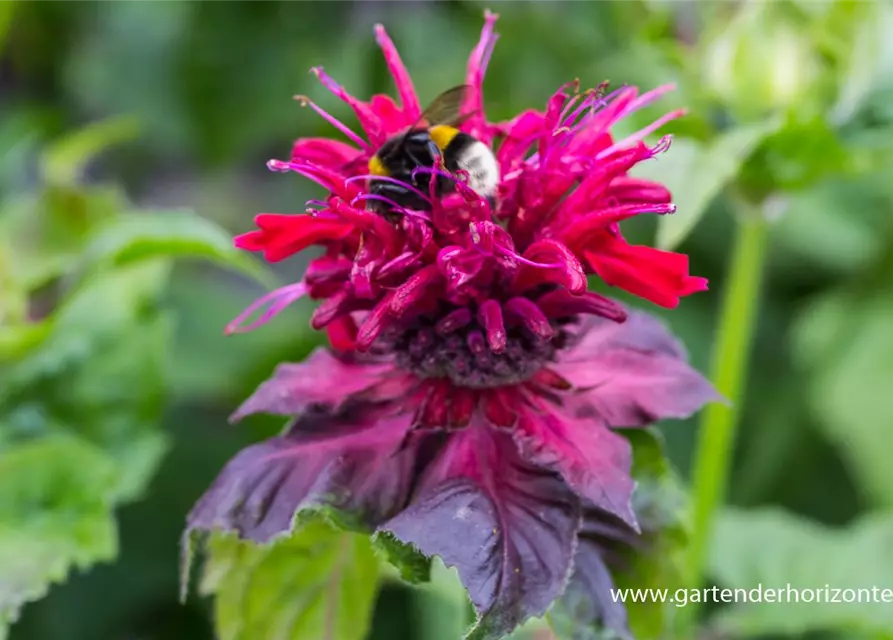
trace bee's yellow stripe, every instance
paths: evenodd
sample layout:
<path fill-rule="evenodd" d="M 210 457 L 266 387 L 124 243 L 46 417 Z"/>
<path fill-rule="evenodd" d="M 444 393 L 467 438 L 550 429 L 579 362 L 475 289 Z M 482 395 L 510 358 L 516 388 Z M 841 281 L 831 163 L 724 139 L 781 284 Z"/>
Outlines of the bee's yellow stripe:
<path fill-rule="evenodd" d="M 458 129 L 445 125 L 435 125 L 429 129 L 429 135 L 440 150 L 445 150 L 452 140 L 460 133 Z"/>
<path fill-rule="evenodd" d="M 373 155 L 369 161 L 368 166 L 369 173 L 373 175 L 383 176 L 387 176 L 388 172 L 384 165 L 380 159 L 377 155 Z"/>

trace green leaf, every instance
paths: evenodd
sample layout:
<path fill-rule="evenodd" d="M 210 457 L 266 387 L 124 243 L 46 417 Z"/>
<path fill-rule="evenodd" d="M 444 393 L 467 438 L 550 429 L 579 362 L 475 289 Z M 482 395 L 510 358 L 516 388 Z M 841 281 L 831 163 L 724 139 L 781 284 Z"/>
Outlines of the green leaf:
<path fill-rule="evenodd" d="M 867 266 L 878 257 L 886 238 L 876 230 L 883 224 L 888 213 L 884 199 L 873 181 L 863 177 L 853 181 L 831 180 L 816 185 L 804 191 L 786 194 L 787 203 L 782 214 L 773 226 L 773 244 L 780 248 L 773 257 L 775 269 L 794 275 L 799 271 L 813 276 L 817 270 L 836 272 L 851 272 Z"/>
<path fill-rule="evenodd" d="M 0 231 L 11 239 L 10 246 L 11 265 L 10 276 L 24 291 L 34 291 L 69 271 L 76 265 L 96 225 L 113 218 L 127 204 L 123 193 L 115 187 L 92 187 L 88 189 L 75 186 L 50 185 L 37 198 L 23 197 L 8 203 L 0 216 Z"/>
<path fill-rule="evenodd" d="M 366 637 L 377 592 L 379 577 L 378 559 L 367 536 L 338 531 L 322 520 L 314 520 L 304 525 L 291 536 L 262 546 L 230 536 L 216 535 L 209 540 L 201 591 L 215 596 L 215 621 L 219 640 L 302 640 L 309 638 L 324 640 L 362 640 Z"/>
<path fill-rule="evenodd" d="M 3 53 L 3 47 L 9 28 L 11 24 L 16 4 L 15 0 L 5 0 L 4 2 L 0 2 L 0 53 Z"/>
<path fill-rule="evenodd" d="M 677 208 L 676 213 L 659 217 L 656 243 L 660 248 L 671 249 L 679 245 L 694 228 L 713 200 L 736 174 L 741 166 L 765 137 L 778 128 L 777 120 L 767 120 L 751 124 L 741 125 L 724 132 L 708 144 L 704 145 L 689 139 L 676 139 L 666 153 L 649 162 L 640 164 L 633 173 L 637 176 L 665 184 L 672 194 Z"/>
<path fill-rule="evenodd" d="M 48 183 L 58 185 L 73 185 L 78 182 L 86 165 L 104 150 L 119 143 L 135 139 L 139 133 L 139 121 L 132 117 L 123 116 L 91 124 L 57 141 L 43 153 L 41 165 L 43 177 Z"/>
<path fill-rule="evenodd" d="M 13 252 L 5 239 L 0 239 L 0 331 L 4 326 L 22 323 L 27 318 L 28 304 L 27 293 L 20 284 L 14 274 L 13 260 Z M 2 346 L 0 346 L 0 358 L 2 358 Z"/>
<path fill-rule="evenodd" d="M 883 21 L 879 20 L 881 16 L 880 2 L 876 8 L 874 3 L 865 3 L 870 15 L 857 22 L 857 37 L 852 38 L 852 46 L 848 58 L 839 71 L 839 84 L 837 100 L 830 113 L 831 120 L 837 125 L 842 125 L 852 119 L 872 91 L 876 75 L 878 56 L 885 33 L 882 29 Z"/>
<path fill-rule="evenodd" d="M 373 537 L 373 546 L 388 562 L 396 568 L 402 580 L 412 584 L 416 584 L 429 582 L 431 575 L 431 559 L 411 546 L 404 543 L 388 532 L 380 532 Z"/>
<path fill-rule="evenodd" d="M 84 569 L 95 563 L 112 559 L 117 552 L 116 531 L 110 508 L 112 489 L 115 484 L 115 466 L 97 449 L 75 438 L 53 436 L 6 449 L 0 455 L 0 588 L 0 635 L 5 625 L 15 621 L 23 604 L 43 596 L 51 584 L 64 581 L 73 567 Z"/>
<path fill-rule="evenodd" d="M 728 510 L 719 520 L 715 532 L 710 565 L 713 573 L 723 587 L 750 591 L 758 588 L 781 590 L 781 597 L 792 601 L 742 603 L 744 595 L 738 593 L 739 602 L 717 613 L 711 620 L 712 626 L 735 637 L 751 637 L 777 634 L 791 637 L 822 630 L 840 630 L 855 633 L 893 633 L 893 607 L 881 600 L 883 590 L 887 588 L 888 600 L 893 600 L 893 547 L 889 544 L 893 533 L 893 515 L 879 514 L 862 520 L 847 529 L 830 529 L 798 516 L 775 509 L 757 510 Z M 788 584 L 792 590 L 810 589 L 814 600 L 820 598 L 825 600 L 804 602 L 800 593 L 787 595 Z M 843 602 L 851 596 L 844 589 L 852 589 L 855 602 Z M 826 587 L 839 590 L 836 602 L 828 600 L 836 595 Z M 877 591 L 876 598 L 870 593 L 874 587 Z M 798 602 L 793 601 L 794 595 L 802 599 Z"/>
<path fill-rule="evenodd" d="M 172 318 L 156 309 L 167 279 L 169 265 L 155 260 L 105 272 L 83 282 L 48 321 L 32 327 L 34 335 L 20 335 L 19 341 L 30 342 L 30 348 L 12 344 L 12 352 L 26 355 L 10 360 L 3 369 L 4 385 L 0 391 L 0 416 L 5 415 L 6 439 L 32 438 L 53 433 L 70 433 L 86 439 L 107 452 L 118 465 L 118 480 L 112 488 L 116 503 L 130 501 L 141 494 L 167 449 L 167 437 L 156 429 L 162 408 L 168 348 L 172 338 Z"/>
<path fill-rule="evenodd" d="M 822 117 L 805 117 L 794 111 L 783 124 L 770 132 L 758 149 L 743 166 L 738 182 L 757 199 L 779 190 L 805 189 L 827 177 L 847 173 L 851 164 L 851 158 L 838 132 Z"/>
<path fill-rule="evenodd" d="M 38 349 L 26 360 L 20 363 L 4 382 L 4 386 L 0 391 L 0 400 L 15 388 L 41 378 L 64 374 L 66 369 L 93 356 L 101 348 L 115 345 L 122 329 L 132 326 L 146 309 L 150 309 L 159 302 L 170 272 L 170 264 L 164 261 L 154 260 L 99 274 L 84 281 L 62 304 L 50 318 L 49 334 Z"/>
<path fill-rule="evenodd" d="M 889 320 L 893 315 L 893 292 L 888 285 L 830 293 L 812 301 L 795 326 L 794 338 L 795 354 L 802 370 L 810 372 L 808 398 L 818 425 L 837 448 L 850 471 L 870 498 L 879 505 L 893 506 L 893 486 L 890 481 L 889 456 L 884 454 L 893 446 L 893 406 L 889 401 L 889 381 L 893 375 L 893 335 Z M 880 278 L 888 278 L 885 270 L 876 275 Z"/>
<path fill-rule="evenodd" d="M 160 256 L 203 258 L 234 269 L 269 287 L 276 287 L 276 281 L 260 262 L 234 247 L 232 237 L 215 223 L 187 211 L 146 211 L 121 216 L 99 230 L 86 249 L 83 261 L 95 269 L 112 264 L 123 264 Z"/>

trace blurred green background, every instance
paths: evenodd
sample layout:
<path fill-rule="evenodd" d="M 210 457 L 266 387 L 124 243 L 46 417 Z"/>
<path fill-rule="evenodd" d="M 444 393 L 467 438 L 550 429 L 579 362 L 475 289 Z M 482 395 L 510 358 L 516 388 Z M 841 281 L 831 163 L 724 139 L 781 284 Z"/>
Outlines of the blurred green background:
<path fill-rule="evenodd" d="M 695 366 L 707 372 L 736 214 L 736 194 L 744 193 L 772 218 L 769 258 L 728 501 L 740 508 L 776 508 L 840 528 L 893 506 L 893 480 L 888 459 L 893 446 L 893 62 L 891 4 L 879 2 L 629 2 L 492 3 L 501 36 L 484 85 L 489 116 L 496 120 L 542 104 L 560 84 L 575 78 L 592 87 L 607 79 L 648 88 L 677 81 L 679 90 L 629 124 L 630 130 L 682 104 L 693 113 L 666 129 L 678 137 L 656 171 L 674 187 L 682 218 L 694 228 L 678 248 L 690 255 L 692 273 L 710 278 L 710 291 L 686 299 L 665 316 L 687 345 Z M 372 37 L 372 24 L 384 22 L 407 63 L 423 101 L 462 81 L 467 54 L 477 40 L 485 5 L 477 2 L 0 2 L 0 222 L 30 198 L 52 199 L 40 162 L 54 142 L 90 123 L 121 117 L 109 137 L 122 137 L 65 188 L 121 190 L 131 210 L 191 209 L 235 234 L 250 229 L 255 212 L 299 212 L 316 191 L 300 177 L 267 172 L 266 160 L 286 157 L 295 137 L 332 134 L 326 123 L 290 99 L 301 92 L 350 122 L 346 108 L 317 87 L 307 69 L 319 64 L 358 97 L 393 90 Z M 11 633 L 12 640 L 199 639 L 213 637 L 207 603 L 193 596 L 185 607 L 177 602 L 178 544 L 186 513 L 226 460 L 241 446 L 278 428 L 276 421 L 255 420 L 232 428 L 226 416 L 280 361 L 301 359 L 320 339 L 307 329 L 308 306 L 299 304 L 253 334 L 224 338 L 223 326 L 264 290 L 259 284 L 203 261 L 179 261 L 158 303 L 173 323 L 164 367 L 163 428 L 170 446 L 141 500 L 124 502 L 118 513 L 120 553 L 117 559 L 78 572 L 42 600 L 27 606 Z M 425 595 L 394 584 L 379 595 L 372 639 L 442 638 L 442 611 Z M 25 259 L 38 263 L 75 237 L 64 227 L 55 242 L 20 243 L 13 226 L 0 227 L 0 289 Z M 790 624 L 782 637 L 891 638 L 893 617 L 888 611 L 870 625 L 832 620 L 823 631 L 807 621 Z M 691 463 L 697 421 L 664 425 L 671 457 L 685 478 Z M 69 266 L 65 261 L 28 294 L 31 314 L 46 313 Z M 762 552 L 784 564 L 798 551 L 773 534 Z M 655 220 L 636 220 L 627 227 L 633 241 L 654 243 Z M 276 267 L 282 283 L 298 279 L 303 263 L 299 257 Z M 64 219 L 83 203 L 74 196 L 46 206 Z M 21 437 L 20 416 L 8 420 L 0 451 Z M 888 583 L 893 588 L 893 532 L 885 540 Z M 856 550 L 846 567 L 881 564 Z M 744 141 L 722 146 L 727 131 L 745 131 Z M 667 243 L 687 229 L 661 230 Z M 135 359 L 152 352 L 120 347 Z M 812 555 L 801 562 L 820 565 L 828 559 Z M 126 446 L 153 447 L 151 437 Z M 730 575 L 714 565 L 713 575 Z"/>

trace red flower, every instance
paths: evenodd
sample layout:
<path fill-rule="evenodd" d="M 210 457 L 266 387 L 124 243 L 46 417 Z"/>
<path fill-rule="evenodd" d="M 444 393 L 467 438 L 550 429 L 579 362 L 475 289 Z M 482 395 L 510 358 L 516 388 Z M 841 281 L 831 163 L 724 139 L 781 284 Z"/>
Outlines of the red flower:
<path fill-rule="evenodd" d="M 367 103 L 354 98 L 318 67 L 313 71 L 326 87 L 352 107 L 363 129 L 365 140 L 309 100 L 303 99 L 354 143 L 314 138 L 297 140 L 290 161 L 270 161 L 271 170 L 294 171 L 315 181 L 331 192 L 325 201 L 309 202 L 307 214 L 288 216 L 262 214 L 255 219 L 260 229 L 236 238 L 237 247 L 264 252 L 266 259 L 277 262 L 313 244 L 327 247 L 327 260 L 340 256 L 359 265 L 341 276 L 341 287 L 326 283 L 327 296 L 308 286 L 312 298 L 346 297 L 343 307 L 377 308 L 389 296 L 418 295 L 406 288 L 420 285 L 414 276 L 422 271 L 429 299 L 413 299 L 419 308 L 432 303 L 440 286 L 452 300 L 496 298 L 503 305 L 496 292 L 509 288 L 513 293 L 527 295 L 524 286 L 570 279 L 579 285 L 570 292 L 580 295 L 585 274 L 595 273 L 607 283 L 666 307 L 676 307 L 680 297 L 707 289 L 706 279 L 690 276 L 685 255 L 625 243 L 618 223 L 640 214 L 672 214 L 671 194 L 661 185 L 629 177 L 628 170 L 669 147 L 668 137 L 648 148 L 643 137 L 684 112 L 675 110 L 624 140 L 615 141 L 610 132 L 614 124 L 672 89 L 668 85 L 639 96 L 636 88 L 627 86 L 603 98 L 600 91 L 577 93 L 575 84 L 565 85 L 549 99 L 544 111 L 528 110 L 507 123 L 489 123 L 484 116 L 482 82 L 496 38 L 493 29 L 496 16 L 488 14 L 480 42 L 469 59 L 466 82 L 470 88 L 464 107 L 469 116 L 459 128 L 488 144 L 500 140 L 495 152 L 500 171 L 496 211 L 487 200 L 459 182 L 457 192 L 444 199 L 421 195 L 431 205 L 427 211 L 400 210 L 402 222 L 391 226 L 366 208 L 366 202 L 377 197 L 366 190 L 368 160 L 387 139 L 417 122 L 421 111 L 411 80 L 382 26 L 375 29 L 398 90 L 400 104 L 381 94 Z M 370 317 L 362 349 L 393 319 L 394 311 L 381 308 Z M 350 312 L 345 310 L 329 318 L 332 322 Z"/>
<path fill-rule="evenodd" d="M 673 213 L 669 192 L 661 185 L 628 177 L 629 169 L 668 147 L 666 139 L 649 148 L 642 138 L 682 112 L 672 112 L 632 136 L 615 142 L 609 130 L 617 121 L 659 97 L 668 86 L 640 96 L 633 87 L 606 96 L 565 85 L 550 99 L 544 111 L 527 111 L 505 124 L 485 120 L 481 84 L 495 42 L 494 15 L 487 14 L 481 40 L 469 59 L 462 131 L 495 148 L 500 177 L 495 199 L 486 198 L 441 166 L 418 168 L 456 186 L 446 194 L 403 183 L 426 205 L 419 211 L 391 202 L 396 218 L 381 216 L 365 204 L 381 196 L 367 191 L 368 161 L 381 145 L 417 122 L 422 111 L 407 72 L 382 27 L 375 32 L 396 83 L 401 103 L 376 95 L 369 103 L 354 99 L 320 69 L 313 70 L 326 87 L 352 107 L 363 129 L 363 138 L 307 100 L 353 144 L 325 139 L 298 139 L 289 161 L 270 161 L 271 170 L 297 172 L 327 189 L 326 199 L 310 202 L 304 215 L 259 214 L 256 230 L 236 238 L 237 245 L 279 261 L 314 244 L 324 247 L 323 255 L 311 261 L 302 281 L 263 296 L 230 325 L 229 331 L 248 330 L 267 321 L 302 294 L 319 301 L 311 326 L 327 330 L 336 354 L 320 349 L 303 364 L 282 364 L 234 416 L 263 412 L 294 417 L 286 433 L 238 453 L 190 515 L 189 530 L 224 528 L 262 542 L 291 528 L 296 511 L 323 505 L 354 513 L 369 530 L 386 531 L 457 568 L 479 613 L 478 638 L 500 637 L 529 616 L 542 614 L 562 592 L 572 571 L 580 526 L 610 522 L 622 540 L 635 535 L 639 526 L 632 506 L 631 447 L 620 430 L 689 415 L 716 396 L 711 386 L 686 364 L 683 349 L 657 321 L 586 289 L 588 274 L 669 308 L 681 297 L 706 288 L 705 279 L 689 276 L 686 256 L 625 243 L 618 224 L 634 215 Z M 626 616 L 607 600 L 611 580 L 599 555 L 589 547 L 577 570 L 590 572 L 582 582 L 600 585 L 590 597 L 604 602 L 604 625 L 622 627 Z M 264 305 L 267 310 L 251 325 L 243 322 Z"/>

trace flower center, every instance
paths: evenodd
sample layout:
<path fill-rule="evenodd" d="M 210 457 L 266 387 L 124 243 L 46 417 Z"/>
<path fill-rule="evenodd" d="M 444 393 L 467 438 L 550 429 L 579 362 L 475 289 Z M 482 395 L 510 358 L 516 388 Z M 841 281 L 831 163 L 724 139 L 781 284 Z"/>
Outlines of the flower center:
<path fill-rule="evenodd" d="M 557 337 L 545 340 L 534 335 L 526 328 L 518 326 L 506 328 L 505 347 L 497 352 L 488 344 L 481 327 L 474 322 L 445 335 L 437 330 L 433 321 L 425 317 L 404 330 L 393 343 L 398 365 L 422 378 L 447 378 L 458 387 L 475 388 L 488 388 L 517 384 L 530 378 L 548 361 L 552 359 L 562 337 L 561 332 L 556 332 Z"/>

